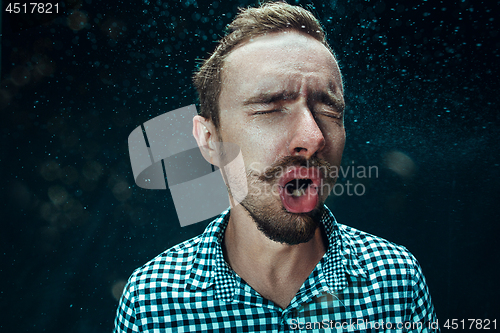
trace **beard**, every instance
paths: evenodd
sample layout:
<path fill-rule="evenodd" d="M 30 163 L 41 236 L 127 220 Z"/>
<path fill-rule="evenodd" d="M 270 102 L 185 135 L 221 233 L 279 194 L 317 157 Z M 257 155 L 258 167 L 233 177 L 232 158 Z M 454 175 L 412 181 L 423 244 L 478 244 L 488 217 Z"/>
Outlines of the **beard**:
<path fill-rule="evenodd" d="M 307 213 L 291 213 L 287 211 L 280 205 L 273 203 L 264 204 L 260 203 L 252 197 L 248 197 L 240 203 L 247 211 L 257 225 L 257 228 L 268 238 L 273 241 L 289 245 L 296 245 L 301 243 L 305 243 L 312 239 L 316 231 L 320 224 L 320 220 L 324 210 L 322 205 Z"/>
<path fill-rule="evenodd" d="M 283 206 L 278 194 L 271 189 L 276 186 L 283 171 L 288 167 L 295 166 L 320 167 L 325 170 L 331 170 L 330 164 L 326 161 L 315 158 L 308 160 L 301 156 L 286 157 L 275 163 L 262 174 L 258 175 L 251 171 L 247 171 L 248 194 L 240 203 L 246 210 L 256 224 L 258 229 L 269 239 L 283 244 L 294 245 L 307 242 L 312 239 L 321 223 L 321 218 L 325 209 L 323 205 L 324 201 L 320 199 L 317 206 L 312 211 L 305 213 L 292 213 L 287 211 Z M 327 176 L 322 178 L 325 183 L 335 184 L 335 179 Z M 327 171 L 326 175 L 332 174 Z"/>

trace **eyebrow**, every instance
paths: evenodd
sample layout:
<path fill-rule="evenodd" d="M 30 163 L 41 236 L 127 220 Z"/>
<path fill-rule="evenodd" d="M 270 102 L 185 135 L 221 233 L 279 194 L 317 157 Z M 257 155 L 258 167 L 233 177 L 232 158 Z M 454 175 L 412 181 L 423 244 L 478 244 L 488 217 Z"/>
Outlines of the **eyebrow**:
<path fill-rule="evenodd" d="M 290 99 L 294 99 L 298 97 L 298 93 L 291 93 L 283 90 L 276 92 L 262 92 L 243 101 L 243 105 L 259 104 L 260 103 L 268 104 L 279 101 Z"/>
<path fill-rule="evenodd" d="M 290 99 L 292 100 L 298 97 L 299 93 L 295 92 L 290 93 L 285 90 L 275 92 L 261 92 L 256 95 L 249 98 L 243 101 L 243 105 L 260 104 L 260 103 L 267 104 L 271 104 L 271 103 L 285 100 Z M 343 100 L 334 95 L 330 90 L 326 91 L 314 91 L 310 92 L 310 98 L 314 101 L 319 101 L 335 108 L 339 112 L 343 113 L 345 108 L 345 104 Z"/>

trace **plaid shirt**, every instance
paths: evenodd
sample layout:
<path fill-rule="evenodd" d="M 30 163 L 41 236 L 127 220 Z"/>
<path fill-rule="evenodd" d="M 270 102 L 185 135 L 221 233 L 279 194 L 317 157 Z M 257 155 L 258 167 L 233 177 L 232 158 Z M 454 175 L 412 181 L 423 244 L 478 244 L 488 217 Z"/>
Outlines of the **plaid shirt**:
<path fill-rule="evenodd" d="M 122 296 L 115 321 L 115 332 L 202 332 L 213 331 L 256 332 L 378 332 L 383 331 L 406 332 L 435 332 L 439 330 L 430 296 L 418 262 L 405 248 L 377 237 L 337 223 L 328 208 L 321 219 L 329 242 L 327 251 L 286 309 L 282 309 L 273 302 L 262 297 L 230 268 L 224 259 L 221 244 L 229 215 L 229 210 L 224 212 L 206 227 L 205 232 L 166 251 L 135 271 L 130 278 Z"/>

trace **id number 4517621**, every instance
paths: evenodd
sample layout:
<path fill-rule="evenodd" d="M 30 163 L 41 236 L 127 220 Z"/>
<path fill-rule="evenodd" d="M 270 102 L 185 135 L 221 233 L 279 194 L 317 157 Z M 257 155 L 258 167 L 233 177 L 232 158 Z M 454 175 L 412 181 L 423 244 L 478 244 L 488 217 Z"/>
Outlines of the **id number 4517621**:
<path fill-rule="evenodd" d="M 458 329 L 473 329 L 496 330 L 497 326 L 497 319 L 492 320 L 488 319 L 447 319 L 443 326 L 444 328 L 453 330 Z"/>

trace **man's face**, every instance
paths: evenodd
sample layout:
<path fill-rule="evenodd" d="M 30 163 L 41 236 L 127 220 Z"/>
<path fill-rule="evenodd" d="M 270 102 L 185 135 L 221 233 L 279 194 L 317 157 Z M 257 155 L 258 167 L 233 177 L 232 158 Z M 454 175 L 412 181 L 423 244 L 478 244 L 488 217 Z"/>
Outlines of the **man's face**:
<path fill-rule="evenodd" d="M 343 124 L 344 102 L 340 71 L 334 57 L 320 42 L 309 36 L 295 31 L 273 33 L 257 37 L 239 46 L 228 55 L 222 73 L 223 83 L 219 101 L 220 111 L 220 133 L 222 142 L 236 143 L 241 149 L 247 174 L 248 194 L 237 208 L 246 210 L 259 227 L 270 239 L 291 245 L 306 242 L 313 237 L 323 210 L 323 205 L 336 179 L 328 178 L 328 166 L 339 167 L 345 142 L 345 132 Z M 237 176 L 229 175 L 232 182 L 238 182 Z"/>

